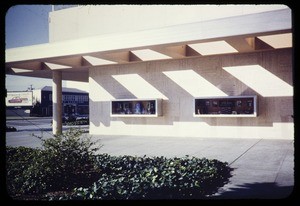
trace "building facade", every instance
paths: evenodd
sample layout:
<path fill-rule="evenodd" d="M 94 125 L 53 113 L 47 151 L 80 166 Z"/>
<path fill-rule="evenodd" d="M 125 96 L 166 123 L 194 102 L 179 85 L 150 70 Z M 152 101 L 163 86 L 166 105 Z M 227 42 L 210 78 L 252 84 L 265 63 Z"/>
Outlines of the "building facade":
<path fill-rule="evenodd" d="M 80 89 L 67 88 L 63 88 L 62 91 L 62 102 L 63 106 L 62 115 L 73 115 L 77 114 L 82 115 L 88 115 L 89 113 L 89 95 L 87 92 L 79 90 Z M 31 116 L 52 116 L 53 114 L 52 90 L 52 87 L 48 86 L 46 86 L 41 89 L 33 90 L 33 107 L 31 110 Z"/>
<path fill-rule="evenodd" d="M 90 87 L 95 88 L 90 94 L 90 133 L 104 135 L 164 136 L 170 136 L 246 138 L 277 138 L 290 139 L 294 137 L 293 113 L 292 70 L 292 50 L 288 48 L 274 51 L 268 51 L 239 54 L 231 54 L 192 58 L 181 60 L 171 60 L 134 64 L 122 66 L 113 66 L 98 68 L 92 68 L 90 72 Z M 193 101 L 199 97 L 232 96 L 250 96 L 257 96 L 257 116 L 246 117 L 237 115 L 231 117 L 218 115 L 206 117 L 193 116 L 195 106 Z M 110 100 L 115 99 L 129 99 L 162 98 L 162 115 L 157 117 L 133 117 L 129 116 L 117 117 L 110 116 L 111 107 Z M 251 78 L 254 84 L 244 82 Z M 240 75 L 235 74 L 236 69 Z"/>
<path fill-rule="evenodd" d="M 89 93 L 90 135 L 127 136 L 159 136 L 238 138 L 269 138 L 294 139 L 293 71 L 292 18 L 291 9 L 283 5 L 237 5 L 222 6 L 218 5 L 206 6 L 130 6 L 126 5 L 110 6 L 94 6 L 88 5 L 50 12 L 49 31 L 50 44 L 27 47 L 28 54 L 20 50 L 11 50 L 7 52 L 8 59 L 6 64 L 10 72 L 21 75 L 40 76 L 53 79 L 55 87 L 55 114 L 65 109 L 56 104 L 61 101 L 61 79 L 89 82 Z M 58 115 L 53 116 L 55 122 Z"/>

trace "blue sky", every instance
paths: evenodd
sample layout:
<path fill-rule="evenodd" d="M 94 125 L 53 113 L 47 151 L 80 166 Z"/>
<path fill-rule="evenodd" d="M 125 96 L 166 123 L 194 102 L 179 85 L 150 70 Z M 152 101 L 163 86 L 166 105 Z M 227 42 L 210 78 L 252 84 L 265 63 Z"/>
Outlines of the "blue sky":
<path fill-rule="evenodd" d="M 45 43 L 49 42 L 48 21 L 48 13 L 52 10 L 51 5 L 16 5 L 18 6 L 13 6 L 7 11 L 5 20 L 6 48 L 11 48 L 31 45 Z"/>
<path fill-rule="evenodd" d="M 26 46 L 37 44 L 48 43 L 49 41 L 49 33 L 48 14 L 52 9 L 52 5 L 17 5 L 13 6 L 7 11 L 5 19 L 5 45 L 6 49 L 11 48 Z M 9 91 L 25 91 L 32 85 L 33 88 L 38 89 L 44 86 L 51 86 L 53 82 L 49 79 L 24 77 L 12 75 L 6 75 L 6 89 Z"/>

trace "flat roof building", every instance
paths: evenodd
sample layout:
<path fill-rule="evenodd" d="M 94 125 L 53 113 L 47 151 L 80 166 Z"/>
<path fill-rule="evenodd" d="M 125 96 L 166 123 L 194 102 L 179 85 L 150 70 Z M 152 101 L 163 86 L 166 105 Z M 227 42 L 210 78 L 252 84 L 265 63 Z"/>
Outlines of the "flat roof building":
<path fill-rule="evenodd" d="M 215 137 L 226 138 L 275 138 L 294 139 L 293 100 L 293 55 L 292 10 L 285 5 L 191 5 L 187 6 L 155 5 L 144 6 L 136 5 L 86 5 L 50 12 L 49 30 L 50 43 L 17 48 L 6 49 L 6 74 L 20 75 L 53 79 L 53 133 L 61 133 L 61 121 L 58 115 L 62 113 L 62 80 L 89 82 L 90 134 L 100 135 L 149 136 Z"/>
<path fill-rule="evenodd" d="M 66 115 L 73 115 L 77 114 L 82 115 L 88 115 L 89 111 L 89 96 L 87 92 L 78 89 L 70 88 L 62 88 L 62 112 L 61 116 Z M 48 86 L 46 86 L 40 89 L 36 89 L 32 91 L 33 95 L 33 108 L 35 108 L 38 104 L 38 108 L 36 110 L 32 109 L 31 116 L 52 116 L 53 112 L 52 91 L 52 87 Z"/>

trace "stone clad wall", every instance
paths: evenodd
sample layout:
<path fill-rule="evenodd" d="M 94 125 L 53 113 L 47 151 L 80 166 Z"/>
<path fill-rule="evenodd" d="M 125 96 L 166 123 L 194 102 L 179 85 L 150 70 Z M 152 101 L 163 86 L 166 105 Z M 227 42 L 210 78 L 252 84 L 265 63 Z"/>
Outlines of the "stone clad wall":
<path fill-rule="evenodd" d="M 292 72 L 292 49 L 281 49 L 271 51 L 236 54 L 231 54 L 189 58 L 180 60 L 166 60 L 105 66 L 91 68 L 89 73 L 90 93 L 90 135 L 123 135 L 146 136 L 220 137 L 231 138 L 277 138 L 290 139 L 294 138 L 293 109 L 293 97 L 291 93 L 283 91 L 278 93 L 272 90 L 275 86 L 266 80 L 263 91 L 257 91 L 252 88 L 225 70 L 224 67 L 245 66 L 257 65 L 266 73 L 277 81 L 282 81 L 288 89 L 293 87 Z M 228 118 L 214 117 L 193 117 L 193 103 L 195 97 L 208 96 L 218 96 L 223 94 L 231 96 L 246 95 L 257 95 L 258 101 L 258 117 L 232 117 Z M 110 99 L 123 99 L 126 98 L 163 98 L 163 117 L 110 117 Z M 255 78 L 263 78 L 258 73 Z M 253 74 L 249 74 L 249 78 L 253 78 Z"/>

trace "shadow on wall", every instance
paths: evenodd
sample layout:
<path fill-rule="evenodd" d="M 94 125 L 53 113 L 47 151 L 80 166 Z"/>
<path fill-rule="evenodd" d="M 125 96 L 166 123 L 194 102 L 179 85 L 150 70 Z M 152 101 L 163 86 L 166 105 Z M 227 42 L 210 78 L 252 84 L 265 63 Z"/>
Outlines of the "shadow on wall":
<path fill-rule="evenodd" d="M 90 78 L 98 85 L 115 99 L 136 98 L 158 98 L 159 92 L 163 98 L 163 116 L 154 118 L 131 117 L 110 117 L 110 100 L 102 97 L 90 99 L 91 105 L 91 113 L 96 113 L 100 115 L 96 118 L 90 119 L 95 126 L 100 126 L 100 122 L 106 126 L 110 126 L 110 121 L 121 121 L 125 124 L 129 124 L 142 125 L 146 124 L 155 125 L 172 125 L 176 122 L 194 122 L 205 123 L 211 126 L 239 126 L 272 127 L 274 122 L 293 122 L 293 96 L 263 96 L 258 91 L 251 88 L 237 76 L 228 72 L 224 67 L 232 67 L 250 65 L 263 65 L 257 68 L 266 68 L 267 74 L 287 81 L 287 85 L 292 85 L 291 78 L 291 66 L 288 62 L 289 58 L 277 60 L 279 55 L 288 56 L 290 50 L 282 50 L 275 52 L 260 52 L 252 54 L 240 54 L 215 56 L 177 60 L 169 60 L 154 62 L 144 62 L 136 64 L 124 65 L 121 69 L 117 66 L 109 66 L 101 69 L 101 75 L 95 75 L 96 69 L 92 72 Z M 204 96 L 221 96 L 233 96 L 245 95 L 257 95 L 258 99 L 258 117 L 232 118 L 193 117 L 194 102 L 194 98 Z M 267 79 L 265 83 L 269 88 L 273 87 Z M 139 84 L 134 84 L 136 79 Z M 146 93 L 142 93 L 144 87 Z M 151 96 L 151 92 L 157 96 Z M 274 68 L 271 72 L 269 68 Z M 256 78 L 261 78 L 258 74 Z"/>

